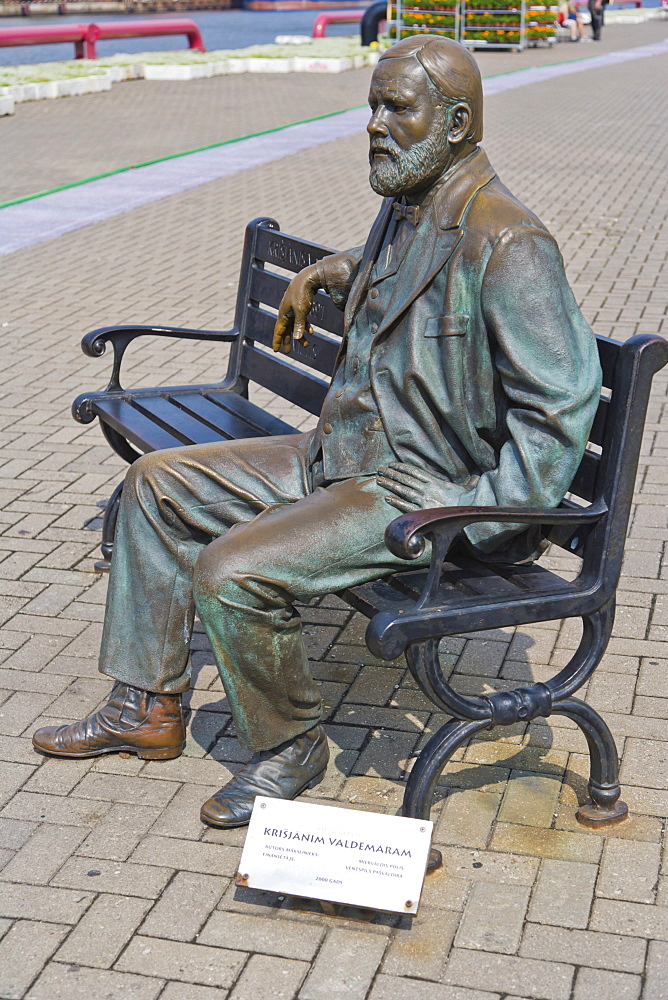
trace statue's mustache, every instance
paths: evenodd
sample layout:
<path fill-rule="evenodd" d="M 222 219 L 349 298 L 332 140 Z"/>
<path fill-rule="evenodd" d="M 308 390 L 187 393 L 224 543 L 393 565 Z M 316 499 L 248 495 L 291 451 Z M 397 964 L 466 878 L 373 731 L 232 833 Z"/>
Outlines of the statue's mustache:
<path fill-rule="evenodd" d="M 402 151 L 396 142 L 386 139 L 384 140 L 371 140 L 369 154 L 371 158 L 376 154 L 380 153 L 385 154 L 396 160 L 400 158 Z"/>

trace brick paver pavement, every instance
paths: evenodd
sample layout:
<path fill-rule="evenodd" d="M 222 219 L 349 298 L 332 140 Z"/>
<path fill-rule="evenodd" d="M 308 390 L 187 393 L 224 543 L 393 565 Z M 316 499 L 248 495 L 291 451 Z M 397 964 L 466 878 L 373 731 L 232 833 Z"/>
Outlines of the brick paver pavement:
<path fill-rule="evenodd" d="M 37 757 L 29 739 L 37 725 L 75 719 L 97 706 L 109 687 L 95 669 L 106 582 L 92 572 L 99 536 L 99 506 L 123 473 L 96 426 L 82 428 L 69 418 L 70 399 L 84 387 L 102 384 L 109 362 L 84 359 L 77 342 L 85 330 L 121 320 L 219 328 L 230 318 L 244 222 L 261 213 L 275 214 L 286 228 L 339 247 L 362 240 L 378 202 L 366 186 L 366 139 L 356 136 L 178 195 L 3 259 L 0 499 L 0 794 L 0 998 L 35 1000 L 247 1000 L 590 1000 L 665 1000 L 668 996 L 668 861 L 666 857 L 668 672 L 668 540 L 666 374 L 656 379 L 612 642 L 587 695 L 611 725 L 622 753 L 622 780 L 632 819 L 603 835 L 578 828 L 573 815 L 586 784 L 586 747 L 578 731 L 562 718 L 485 736 L 461 751 L 442 779 L 434 839 L 444 853 L 445 868 L 426 880 L 420 914 L 414 919 L 350 911 L 333 918 L 316 904 L 235 888 L 233 878 L 245 832 L 209 830 L 198 821 L 199 804 L 243 761 L 205 638 L 196 632 L 189 740 L 185 756 L 162 764 L 121 757 L 67 762 Z M 661 332 L 665 302 L 666 196 L 666 108 L 660 100 L 662 63 L 654 58 L 527 87 L 488 99 L 485 146 L 506 184 L 542 216 L 559 239 L 576 295 L 597 332 L 623 339 L 637 332 Z M 363 645 L 364 622 L 332 597 L 302 611 L 314 672 L 324 690 L 334 757 L 326 781 L 310 795 L 314 800 L 394 813 L 401 799 L 405 773 L 429 732 L 441 722 L 408 677 L 402 661 L 383 665 Z M 566 661 L 579 640 L 575 624 L 556 622 L 447 640 L 456 683 L 462 691 L 491 691 L 516 680 L 543 680 Z M 128 357 L 127 384 L 206 382 L 224 365 L 219 347 L 146 342 Z M 86 98 L 38 108 L 47 135 L 51 115 L 87 118 Z M 95 107 L 108 125 L 111 146 L 129 141 L 106 94 Z M 292 90 L 294 119 L 311 114 L 310 79 L 302 78 Z M 183 94 L 214 92 L 222 102 L 233 80 L 183 85 Z M 248 77 L 257 94 L 286 82 Z M 344 103 L 362 103 L 367 79 L 359 72 L 360 93 Z M 249 108 L 250 132 L 262 119 Z M 665 37 L 666 27 L 655 23 L 652 37 Z M 567 568 L 563 556 L 550 556 L 553 566 Z M 639 44 L 630 28 L 624 43 Z"/>

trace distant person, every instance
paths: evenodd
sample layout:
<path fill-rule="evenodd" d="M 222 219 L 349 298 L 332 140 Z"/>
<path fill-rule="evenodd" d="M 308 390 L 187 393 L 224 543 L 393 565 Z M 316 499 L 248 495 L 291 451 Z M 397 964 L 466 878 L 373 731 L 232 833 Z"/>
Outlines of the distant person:
<path fill-rule="evenodd" d="M 608 0 L 588 0 L 588 6 L 591 17 L 591 25 L 594 42 L 601 40 L 601 30 L 604 23 L 604 7 Z"/>
<path fill-rule="evenodd" d="M 560 23 L 570 31 L 570 41 L 575 42 L 582 41 L 587 42 L 591 40 L 585 36 L 584 24 L 581 16 L 577 10 L 572 0 L 562 0 L 559 7 Z"/>

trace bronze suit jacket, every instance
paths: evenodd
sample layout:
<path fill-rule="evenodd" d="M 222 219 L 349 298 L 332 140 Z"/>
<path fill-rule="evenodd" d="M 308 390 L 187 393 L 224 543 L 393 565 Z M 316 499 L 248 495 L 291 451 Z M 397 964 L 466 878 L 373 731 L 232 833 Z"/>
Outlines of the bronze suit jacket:
<path fill-rule="evenodd" d="M 442 484 L 452 505 L 556 506 L 567 491 L 581 459 L 600 394 L 601 376 L 595 339 L 571 292 L 557 244 L 539 220 L 502 185 L 481 148 L 457 165 L 436 192 L 394 270 L 386 270 L 379 280 L 394 282 L 390 303 L 371 345 L 370 380 L 387 436 L 399 460 L 430 471 Z M 392 199 L 385 200 L 364 248 L 323 259 L 327 290 L 345 313 L 346 331 L 370 288 L 371 273 L 392 211 Z M 467 529 L 468 540 L 482 552 L 503 551 L 505 558 L 523 558 L 536 548 L 536 537 L 513 538 L 521 528 L 487 524 Z M 338 363 L 346 350 L 345 334 Z"/>

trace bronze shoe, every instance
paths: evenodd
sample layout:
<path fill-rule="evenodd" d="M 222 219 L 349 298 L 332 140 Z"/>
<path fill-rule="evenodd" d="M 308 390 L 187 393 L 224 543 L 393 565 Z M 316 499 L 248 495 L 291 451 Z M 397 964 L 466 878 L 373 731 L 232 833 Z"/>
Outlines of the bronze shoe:
<path fill-rule="evenodd" d="M 112 690 L 108 701 L 101 709 L 79 722 L 70 725 L 50 726 L 37 730 L 33 736 L 33 746 L 40 752 L 58 757 L 77 758 L 120 752 L 135 754 L 142 759 L 171 759 L 180 756 L 185 745 L 185 730 L 180 695 L 169 695 L 153 693 L 118 681 Z"/>
<path fill-rule="evenodd" d="M 246 765 L 219 791 L 203 804 L 200 815 L 202 821 L 212 826 L 226 828 L 243 826 L 248 824 L 256 795 L 285 799 L 294 799 L 303 791 L 318 784 L 323 778 L 329 758 L 329 748 L 324 730 L 318 725 L 300 736 L 273 749 L 256 753 Z"/>

